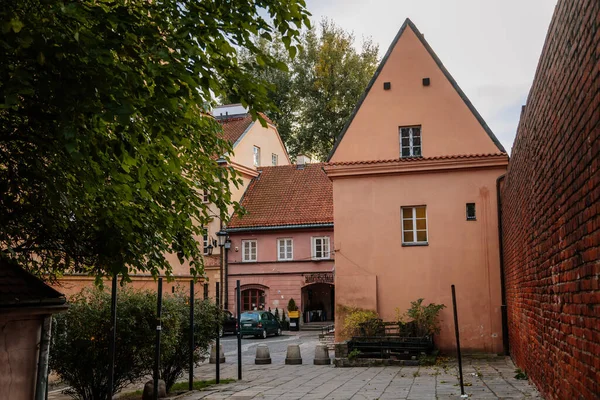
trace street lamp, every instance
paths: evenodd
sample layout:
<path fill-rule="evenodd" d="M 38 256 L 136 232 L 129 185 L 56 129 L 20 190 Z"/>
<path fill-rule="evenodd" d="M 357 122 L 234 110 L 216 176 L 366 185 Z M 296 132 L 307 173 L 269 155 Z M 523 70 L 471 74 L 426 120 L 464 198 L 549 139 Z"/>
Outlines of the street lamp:
<path fill-rule="evenodd" d="M 209 244 L 206 249 L 207 255 L 212 255 L 214 247 L 211 245 L 213 244 Z"/>
<path fill-rule="evenodd" d="M 226 306 L 223 308 L 228 309 L 228 302 L 225 298 L 225 296 L 228 296 L 228 290 L 227 277 L 224 278 L 225 258 L 225 252 L 224 248 L 227 241 L 228 235 L 225 230 L 222 229 L 216 233 L 218 244 L 220 248 L 221 263 L 220 264 L 220 283 L 221 281 L 220 290 L 220 301 Z M 221 304 L 218 305 L 221 306 Z"/>

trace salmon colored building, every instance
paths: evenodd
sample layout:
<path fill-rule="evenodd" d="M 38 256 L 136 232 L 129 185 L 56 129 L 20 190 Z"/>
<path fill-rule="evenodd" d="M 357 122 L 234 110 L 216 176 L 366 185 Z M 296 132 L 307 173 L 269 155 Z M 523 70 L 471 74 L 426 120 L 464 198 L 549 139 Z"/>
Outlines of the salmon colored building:
<path fill-rule="evenodd" d="M 222 158 L 218 160 L 222 167 L 232 167 L 238 174 L 241 184 L 237 186 L 231 181 L 230 188 L 232 195 L 232 201 L 239 202 L 244 192 L 253 178 L 258 177 L 258 169 L 265 166 L 282 165 L 290 165 L 290 158 L 275 126 L 266 116 L 262 115 L 266 122 L 266 126 L 262 125 L 260 121 L 254 120 L 244 107 L 239 104 L 230 104 L 217 107 L 212 112 L 213 116 L 223 125 L 223 137 L 233 145 L 233 153 L 229 155 L 229 163 Z M 219 217 L 219 210 L 210 202 L 211 194 L 205 192 L 205 200 L 209 205 L 209 211 L 213 218 L 206 228 L 206 232 L 203 236 L 197 238 L 204 248 L 205 278 L 202 283 L 208 283 L 208 296 L 215 297 L 215 282 L 221 281 L 221 256 L 216 234 L 222 227 L 222 223 Z M 171 292 L 174 287 L 180 286 L 187 290 L 191 277 L 188 263 L 181 264 L 175 254 L 168 254 L 167 257 L 173 268 L 174 282 L 163 282 L 163 291 Z M 56 288 L 68 295 L 79 292 L 84 287 L 92 287 L 94 278 L 84 275 L 72 275 L 62 277 Z M 145 289 L 156 290 L 157 284 L 153 277 L 148 274 L 136 274 L 132 276 L 132 286 L 138 289 Z M 196 287 L 200 295 L 203 290 L 199 283 Z M 231 215 L 234 210 L 231 206 L 227 214 Z M 213 246 L 209 252 L 208 245 Z"/>
<path fill-rule="evenodd" d="M 333 215 L 332 183 L 323 171 L 323 164 L 301 164 L 262 168 L 250 184 L 241 202 L 247 213 L 242 216 L 233 217 L 227 227 L 231 243 L 228 259 L 229 297 L 230 310 L 234 310 L 236 280 L 240 281 L 242 311 L 257 309 L 286 310 L 290 299 L 294 299 L 302 315 L 301 323 L 331 321 L 335 314 L 334 294 Z"/>
<path fill-rule="evenodd" d="M 442 303 L 448 307 L 441 313 L 441 332 L 436 338 L 436 345 L 443 350 L 454 351 L 455 345 L 451 293 L 451 284 L 456 285 L 461 346 L 469 352 L 501 353 L 503 349 L 502 299 L 499 252 L 496 180 L 506 171 L 509 156 L 413 23 L 407 19 L 398 33 L 333 148 L 325 169 L 333 184 L 336 265 L 335 282 L 337 306 L 351 306 L 376 310 L 384 320 L 395 320 L 397 307 L 402 312 L 408 309 L 411 301 L 424 297 L 426 303 Z M 342 327 L 342 316 L 337 314 L 335 326 Z M 336 329 L 336 341 L 343 339 Z"/>

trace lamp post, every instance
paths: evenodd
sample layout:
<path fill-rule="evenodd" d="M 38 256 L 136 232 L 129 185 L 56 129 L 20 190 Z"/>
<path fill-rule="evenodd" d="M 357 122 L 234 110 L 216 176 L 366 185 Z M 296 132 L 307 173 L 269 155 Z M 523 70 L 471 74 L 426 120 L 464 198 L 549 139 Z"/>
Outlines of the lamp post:
<path fill-rule="evenodd" d="M 224 279 L 224 267 L 225 261 L 224 263 L 225 253 L 224 249 L 227 241 L 227 232 L 222 229 L 216 233 L 218 241 L 218 244 L 220 248 L 220 283 L 221 281 L 220 290 L 220 301 L 219 306 L 222 307 L 224 301 L 224 297 L 227 296 L 227 285 Z"/>

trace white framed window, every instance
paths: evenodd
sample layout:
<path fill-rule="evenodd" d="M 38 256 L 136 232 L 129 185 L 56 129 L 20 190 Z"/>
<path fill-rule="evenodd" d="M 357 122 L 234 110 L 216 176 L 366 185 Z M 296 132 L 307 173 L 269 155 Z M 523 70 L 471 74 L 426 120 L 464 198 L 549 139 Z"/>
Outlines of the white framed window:
<path fill-rule="evenodd" d="M 208 255 L 208 247 L 210 243 L 209 238 L 209 234 L 208 229 L 206 229 L 203 234 L 203 253 L 204 255 Z"/>
<path fill-rule="evenodd" d="M 427 219 L 426 206 L 410 206 L 410 207 L 401 207 L 402 221 L 402 244 L 428 244 Z"/>
<path fill-rule="evenodd" d="M 209 201 L 209 196 L 207 190 L 203 190 L 203 203 L 208 203 Z"/>
<path fill-rule="evenodd" d="M 277 166 L 278 164 L 278 155 L 274 153 L 272 153 L 272 164 L 273 166 Z"/>
<path fill-rule="evenodd" d="M 412 127 L 400 127 L 399 130 L 401 150 L 401 158 L 418 157 L 422 156 L 421 146 L 422 148 L 421 137 L 421 126 L 414 126 Z"/>
<path fill-rule="evenodd" d="M 312 259 L 330 259 L 330 239 L 327 235 L 323 237 L 312 237 Z"/>
<path fill-rule="evenodd" d="M 257 260 L 257 241 L 255 240 L 242 240 L 242 261 L 245 262 L 256 262 Z"/>
<path fill-rule="evenodd" d="M 283 238 L 277 240 L 278 246 L 278 261 L 286 261 L 293 260 L 293 239 L 289 238 Z"/>
<path fill-rule="evenodd" d="M 254 146 L 253 147 L 253 154 L 254 166 L 259 167 L 260 165 L 260 147 Z"/>

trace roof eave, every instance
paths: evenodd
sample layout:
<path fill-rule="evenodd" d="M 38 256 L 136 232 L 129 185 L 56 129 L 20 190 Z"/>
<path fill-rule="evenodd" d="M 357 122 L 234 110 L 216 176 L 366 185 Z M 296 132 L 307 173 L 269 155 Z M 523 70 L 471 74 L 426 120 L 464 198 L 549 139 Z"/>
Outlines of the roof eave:
<path fill-rule="evenodd" d="M 333 228 L 334 224 L 332 223 L 319 223 L 297 224 L 278 225 L 270 226 L 260 226 L 240 227 L 226 228 L 225 230 L 229 233 L 245 232 L 256 231 L 269 231 L 278 230 L 301 229 L 306 229 L 329 228 Z"/>

